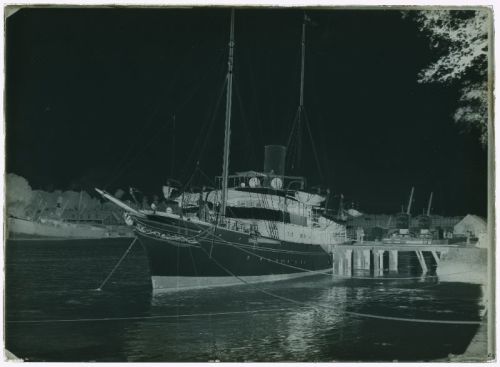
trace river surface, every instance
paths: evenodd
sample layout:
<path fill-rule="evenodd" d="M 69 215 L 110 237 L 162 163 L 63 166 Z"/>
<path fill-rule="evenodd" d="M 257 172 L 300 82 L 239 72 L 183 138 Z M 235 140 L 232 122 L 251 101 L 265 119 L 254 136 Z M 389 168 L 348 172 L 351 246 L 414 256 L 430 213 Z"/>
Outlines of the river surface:
<path fill-rule="evenodd" d="M 113 268 L 130 243 L 129 239 L 107 240 L 35 241 L 6 241 L 6 287 L 5 338 L 6 348 L 20 358 L 32 361 L 164 362 L 189 361 L 305 361 L 309 362 L 348 361 L 427 361 L 463 353 L 479 325 L 418 322 L 408 320 L 478 320 L 484 311 L 480 286 L 462 283 L 439 283 L 435 278 L 408 280 L 361 279 L 340 280 L 324 275 L 252 286 L 248 285 L 153 295 L 150 284 L 147 257 L 138 242 L 100 292 L 96 290 Z M 369 317 L 398 317 L 408 321 Z"/>

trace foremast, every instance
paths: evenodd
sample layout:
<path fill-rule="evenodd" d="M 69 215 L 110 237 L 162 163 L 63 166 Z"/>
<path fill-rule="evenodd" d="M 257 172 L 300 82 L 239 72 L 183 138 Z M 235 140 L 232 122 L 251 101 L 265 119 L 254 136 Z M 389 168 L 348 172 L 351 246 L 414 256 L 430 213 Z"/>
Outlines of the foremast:
<path fill-rule="evenodd" d="M 305 68 L 306 35 L 306 25 L 309 19 L 305 13 L 304 14 L 302 26 L 301 51 L 301 59 L 300 82 L 300 88 L 299 103 L 292 128 L 287 143 L 287 151 L 290 147 L 295 134 L 296 136 L 296 145 L 295 150 L 296 156 L 290 159 L 291 169 L 297 172 L 300 172 L 300 167 L 302 152 L 302 119 L 304 111 L 304 90 Z"/>
<path fill-rule="evenodd" d="M 297 146 L 297 158 L 296 169 L 300 169 L 300 165 L 302 152 L 302 139 L 301 134 L 302 130 L 301 126 L 301 122 L 304 106 L 304 85 L 305 63 L 306 29 L 306 23 L 307 17 L 304 12 L 304 17 L 302 27 L 301 52 L 301 69 L 300 92 L 300 96 L 298 109 L 297 114 Z"/>
<path fill-rule="evenodd" d="M 231 131 L 230 126 L 231 120 L 232 98 L 233 61 L 234 49 L 234 9 L 231 9 L 231 16 L 230 35 L 229 44 L 228 67 L 226 80 L 227 80 L 226 106 L 225 125 L 224 150 L 223 157 L 222 184 L 220 216 L 224 218 L 226 214 L 227 197 L 228 187 L 229 152 L 230 148 L 230 137 Z"/>

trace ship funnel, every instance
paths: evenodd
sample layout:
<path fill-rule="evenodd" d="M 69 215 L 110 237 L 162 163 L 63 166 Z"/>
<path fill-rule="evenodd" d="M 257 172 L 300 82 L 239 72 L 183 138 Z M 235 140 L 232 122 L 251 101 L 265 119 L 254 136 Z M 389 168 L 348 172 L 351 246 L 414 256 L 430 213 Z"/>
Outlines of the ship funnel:
<path fill-rule="evenodd" d="M 268 174 L 272 174 L 280 176 L 283 176 L 285 172 L 286 147 L 281 145 L 265 145 L 264 173 Z"/>

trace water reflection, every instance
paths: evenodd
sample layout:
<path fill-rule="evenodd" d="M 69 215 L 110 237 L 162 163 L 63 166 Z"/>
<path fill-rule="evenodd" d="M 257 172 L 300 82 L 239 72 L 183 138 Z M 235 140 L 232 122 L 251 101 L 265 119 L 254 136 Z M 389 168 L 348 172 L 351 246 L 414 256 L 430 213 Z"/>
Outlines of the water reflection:
<path fill-rule="evenodd" d="M 477 326 L 420 324 L 362 317 L 357 314 L 429 319 L 464 320 L 478 319 L 483 309 L 480 287 L 461 283 L 438 283 L 434 277 L 421 280 L 348 279 L 336 280 L 328 275 L 259 285 L 209 289 L 152 296 L 147 270 L 147 260 L 139 248 L 126 259 L 102 292 L 93 292 L 129 244 L 105 246 L 87 243 L 71 247 L 48 243 L 16 247 L 10 251 L 7 263 L 7 320 L 33 319 L 126 318 L 118 321 L 30 324 L 7 324 L 6 345 L 14 354 L 34 360 L 63 361 L 210 361 L 332 361 L 429 360 L 463 352 L 476 330 Z M 129 316 L 143 316 L 143 319 L 125 319 Z"/>

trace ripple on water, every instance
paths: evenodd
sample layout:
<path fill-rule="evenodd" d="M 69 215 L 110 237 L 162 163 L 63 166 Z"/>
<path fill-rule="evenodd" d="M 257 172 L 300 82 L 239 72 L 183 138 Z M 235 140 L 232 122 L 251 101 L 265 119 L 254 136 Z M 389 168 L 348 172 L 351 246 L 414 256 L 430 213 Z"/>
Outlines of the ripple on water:
<path fill-rule="evenodd" d="M 6 319 L 41 319 L 146 316 L 172 316 L 194 314 L 199 316 L 84 323 L 34 324 L 6 324 L 6 347 L 15 354 L 33 360 L 60 361 L 162 361 L 207 361 L 213 359 L 224 361 L 400 361 L 414 361 L 434 359 L 462 353 L 473 336 L 478 326 L 413 324 L 354 316 L 349 312 L 416 318 L 438 318 L 440 314 L 449 319 L 478 319 L 481 308 L 481 291 L 477 286 L 452 283 L 432 285 L 408 281 L 332 281 L 331 277 L 321 276 L 260 285 L 256 288 L 247 286 L 209 289 L 165 294 L 152 296 L 148 274 L 148 262 L 140 246 L 134 249 L 101 292 L 90 291 L 100 285 L 130 242 L 108 246 L 89 241 L 69 247 L 59 242 L 55 244 L 50 242 L 19 246 L 9 252 L 6 264 Z"/>

